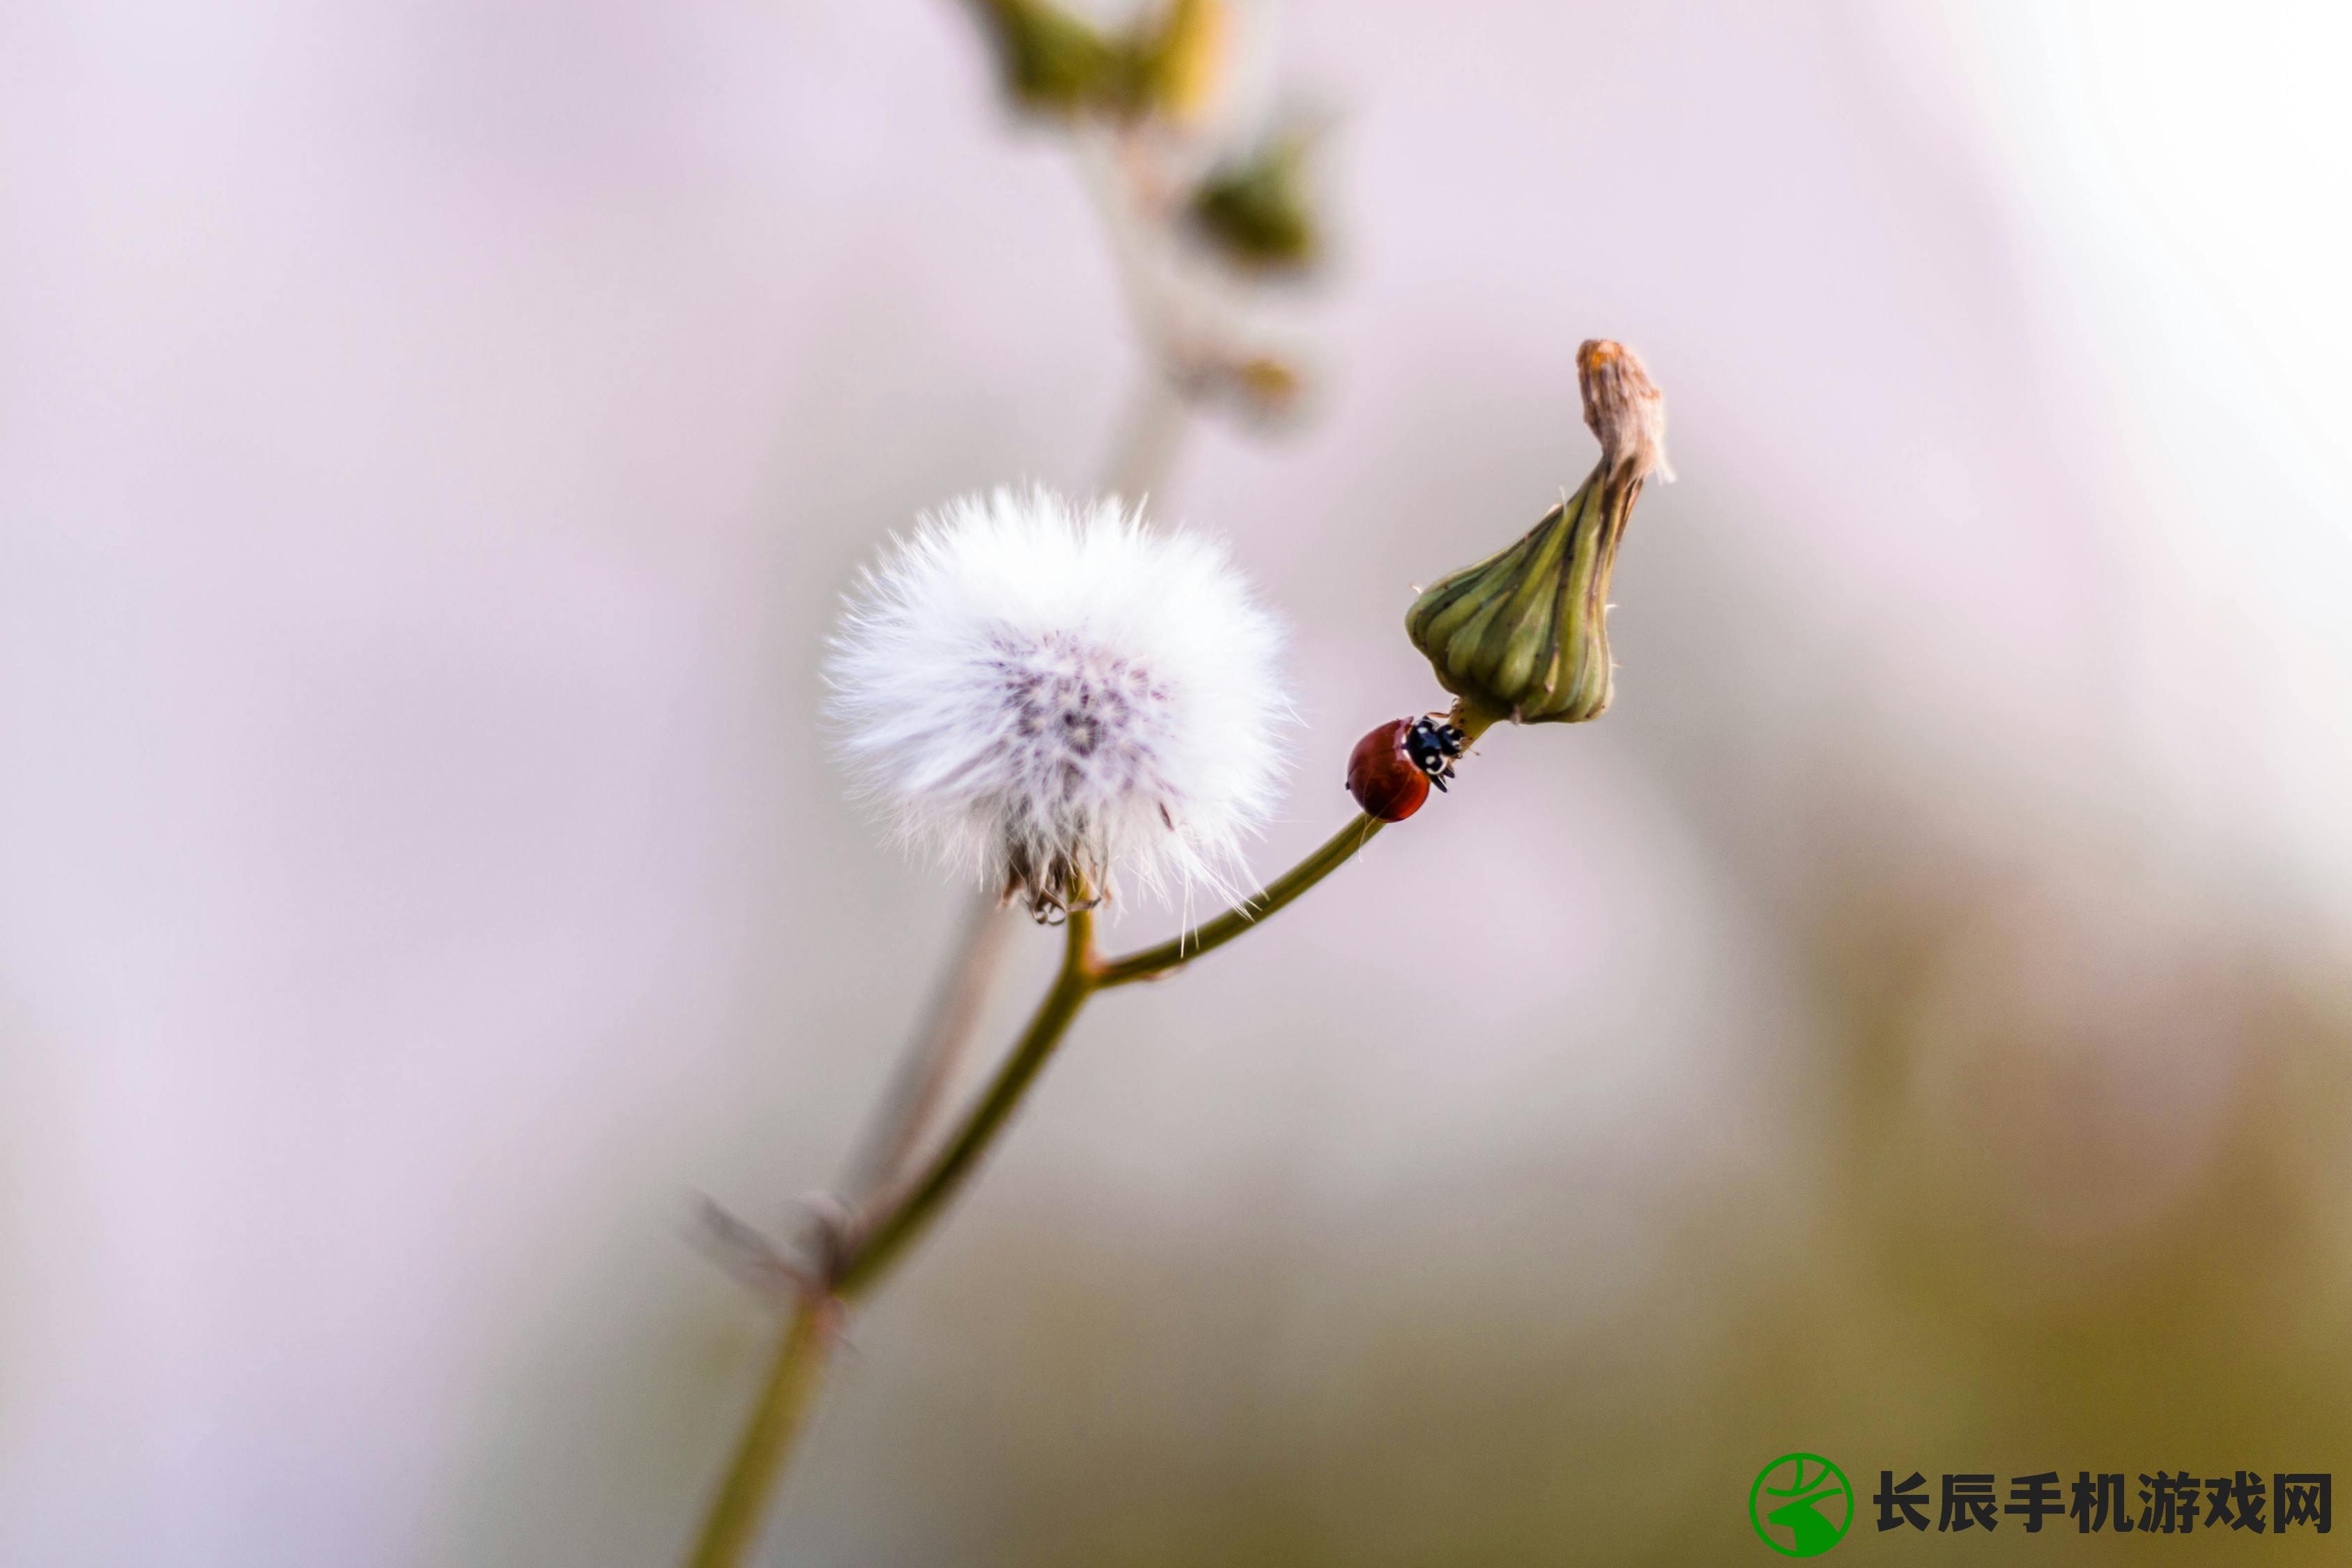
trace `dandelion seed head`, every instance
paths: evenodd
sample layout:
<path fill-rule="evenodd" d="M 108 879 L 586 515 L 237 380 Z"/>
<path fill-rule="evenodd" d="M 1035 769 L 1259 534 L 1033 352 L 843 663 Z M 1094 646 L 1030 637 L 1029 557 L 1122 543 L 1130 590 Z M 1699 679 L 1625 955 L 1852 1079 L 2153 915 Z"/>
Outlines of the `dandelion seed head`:
<path fill-rule="evenodd" d="M 1122 877 L 1146 888 L 1230 885 L 1242 843 L 1269 815 L 1282 771 L 1280 742 L 1290 717 L 1276 675 L 1280 633 L 1214 540 L 1150 527 L 1114 500 L 1075 507 L 1045 490 L 1000 491 L 957 500 L 891 545 L 861 581 L 831 646 L 829 709 L 860 792 L 885 805 L 898 835 L 1051 917 L 1078 883 L 1104 897 Z"/>

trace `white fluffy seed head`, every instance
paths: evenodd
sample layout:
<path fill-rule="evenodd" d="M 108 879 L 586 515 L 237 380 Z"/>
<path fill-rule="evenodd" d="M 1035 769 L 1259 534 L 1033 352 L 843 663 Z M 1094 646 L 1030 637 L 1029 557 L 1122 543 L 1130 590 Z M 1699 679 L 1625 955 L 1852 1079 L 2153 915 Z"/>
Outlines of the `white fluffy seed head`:
<path fill-rule="evenodd" d="M 1110 499 L 1077 509 L 1045 489 L 960 498 L 891 545 L 864 577 L 832 642 L 830 713 L 843 731 L 842 749 L 863 792 L 886 804 L 900 835 L 1052 918 L 1076 892 L 1108 897 L 1121 875 L 1147 887 L 1229 884 L 1242 840 L 1267 818 L 1282 771 L 1279 742 L 1290 718 L 1276 668 L 1281 636 L 1217 542 L 1189 532 L 1156 531 Z"/>

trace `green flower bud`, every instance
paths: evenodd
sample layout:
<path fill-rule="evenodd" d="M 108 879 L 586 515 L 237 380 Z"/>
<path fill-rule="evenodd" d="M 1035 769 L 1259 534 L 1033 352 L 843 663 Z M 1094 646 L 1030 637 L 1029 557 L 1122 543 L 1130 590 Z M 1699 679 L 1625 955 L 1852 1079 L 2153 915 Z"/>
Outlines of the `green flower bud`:
<path fill-rule="evenodd" d="M 1026 109 L 1047 113 L 1076 114 L 1121 98 L 1130 92 L 1133 63 L 1126 51 L 1083 19 L 1045 0 L 979 0 L 978 7 L 997 54 L 1003 80 L 1013 100 Z"/>
<path fill-rule="evenodd" d="M 1443 579 L 1420 595 L 1405 617 L 1409 636 L 1432 663 L 1440 683 L 1477 717 L 1526 723 L 1591 721 L 1605 710 L 1612 697 L 1613 666 L 1607 639 L 1608 595 L 1617 550 L 1643 480 L 1654 471 L 1664 478 L 1663 398 L 1634 355 L 1617 342 L 1585 342 L 1577 355 L 1585 420 L 1602 444 L 1602 458 L 1575 494 L 1547 513 L 1523 539 L 1493 557 Z"/>
<path fill-rule="evenodd" d="M 1302 131 L 1276 132 L 1240 158 L 1213 172 L 1192 197 L 1190 216 L 1196 231 L 1230 263 L 1244 270 L 1275 272 L 1299 271 L 1312 265 L 1320 255 L 1322 242 L 1308 188 L 1307 165 L 1313 138 Z"/>
<path fill-rule="evenodd" d="M 1227 18 L 1223 0 L 1171 0 L 1159 14 L 1119 34 L 1108 33 L 1053 0 L 975 0 L 976 8 L 996 53 L 1003 83 L 1017 104 L 1036 113 L 1071 118 L 1100 116 L 1125 123 L 1156 114 L 1181 126 L 1201 121 L 1223 82 Z"/>

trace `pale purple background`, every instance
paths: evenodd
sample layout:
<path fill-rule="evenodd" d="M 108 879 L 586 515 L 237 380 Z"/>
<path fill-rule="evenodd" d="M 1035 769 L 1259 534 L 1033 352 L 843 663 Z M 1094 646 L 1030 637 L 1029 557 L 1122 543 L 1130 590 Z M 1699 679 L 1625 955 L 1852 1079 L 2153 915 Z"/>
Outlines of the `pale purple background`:
<path fill-rule="evenodd" d="M 814 720 L 820 637 L 855 563 L 927 503 L 1008 479 L 1087 485 L 1135 374 L 1114 279 L 1067 158 L 1003 112 L 966 17 L 947 3 L 31 5 L 0 21 L 0 1561 L 35 1564 L 646 1563 L 672 1557 L 736 1424 L 767 1321 L 682 1238 L 688 1194 L 709 1190 L 767 1224 L 832 1173 L 907 1024 L 955 903 L 845 806 Z M 1054 1357 L 1119 1356 L 1137 1322 L 1045 1317 L 1009 1280 L 1121 1277 L 1167 1315 L 1117 1395 L 1217 1438 L 1238 1401 L 1307 1412 L 1264 1440 L 1315 1445 L 1319 1380 L 1377 1316 L 1518 1290 L 1570 1337 L 1654 1285 L 1674 1227 L 1770 1184 L 1801 1194 L 1811 1001 L 1787 922 L 1826 850 L 1901 853 L 1926 822 L 1964 855 L 2063 858 L 2146 1050 L 2177 1050 L 2154 1102 L 2117 1096 L 2121 1152 L 2165 1139 L 2148 1165 L 2070 1167 L 2071 1226 L 2126 1220 L 2189 1180 L 2231 1091 L 2233 1036 L 2145 991 L 2181 941 L 2340 957 L 2352 878 L 2346 168 L 2352 131 L 2321 11 L 2194 21 L 2157 7 L 1297 4 L 1251 32 L 1271 80 L 1336 113 L 1325 163 L 1338 253 L 1324 286 L 1265 308 L 1319 373 L 1316 416 L 1286 440 L 1204 425 L 1165 506 L 1223 532 L 1294 627 L 1302 765 L 1258 864 L 1271 871 L 1340 819 L 1339 759 L 1362 728 L 1435 699 L 1398 625 L 1412 584 L 1500 545 L 1583 472 L 1571 351 L 1592 334 L 1633 343 L 1669 394 L 1678 484 L 1645 496 L 1618 579 L 1619 706 L 1600 725 L 1499 735 L 1460 791 L 1280 923 L 1176 984 L 1101 1003 L 956 1222 L 860 1326 L 777 1534 L 814 1562 L 955 1562 L 993 1513 L 986 1452 L 1042 1417 L 972 1344 L 1028 1333 Z"/>

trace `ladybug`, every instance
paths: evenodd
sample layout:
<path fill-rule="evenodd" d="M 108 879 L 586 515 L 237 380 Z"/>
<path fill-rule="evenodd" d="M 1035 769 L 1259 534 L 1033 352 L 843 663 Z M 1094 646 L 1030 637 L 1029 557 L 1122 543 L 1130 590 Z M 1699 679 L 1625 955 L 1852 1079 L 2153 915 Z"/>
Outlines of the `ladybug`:
<path fill-rule="evenodd" d="M 1411 816 L 1424 802 L 1433 784 L 1442 793 L 1454 773 L 1454 762 L 1463 754 L 1467 742 L 1463 731 L 1439 719 L 1424 717 L 1413 720 L 1400 719 L 1377 727 L 1361 738 L 1351 752 L 1347 775 L 1347 787 L 1364 812 L 1383 821 L 1397 822 Z"/>

